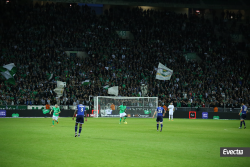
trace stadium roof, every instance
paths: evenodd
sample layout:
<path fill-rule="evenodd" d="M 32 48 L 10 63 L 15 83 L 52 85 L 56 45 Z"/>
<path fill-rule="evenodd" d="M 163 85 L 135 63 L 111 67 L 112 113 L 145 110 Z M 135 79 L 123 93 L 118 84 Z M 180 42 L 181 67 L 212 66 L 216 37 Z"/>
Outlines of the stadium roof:
<path fill-rule="evenodd" d="M 79 3 L 94 4 L 98 4 L 119 5 L 140 6 L 170 7 L 185 8 L 203 8 L 208 9 L 206 8 L 213 9 L 249 9 L 250 5 L 250 1 L 248 0 L 48 0 L 51 2 L 55 2 L 74 3 Z M 40 1 L 44 1 L 42 0 L 37 0 Z"/>

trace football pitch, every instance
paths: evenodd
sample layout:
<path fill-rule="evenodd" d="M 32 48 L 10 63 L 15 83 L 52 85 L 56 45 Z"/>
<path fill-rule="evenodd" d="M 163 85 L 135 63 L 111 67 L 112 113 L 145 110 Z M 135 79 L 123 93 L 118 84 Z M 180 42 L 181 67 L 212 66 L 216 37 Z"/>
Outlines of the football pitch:
<path fill-rule="evenodd" d="M 250 157 L 220 157 L 220 147 L 250 147 L 250 122 L 246 120 L 247 129 L 238 129 L 240 122 L 239 120 L 205 120 L 199 119 L 195 120 L 183 119 L 176 119 L 173 121 L 164 120 L 163 132 L 157 132 L 155 119 L 145 118 L 127 118 L 128 125 L 119 124 L 119 118 L 89 118 L 83 126 L 81 137 L 74 137 L 74 121 L 70 118 L 59 118 L 59 123 L 52 127 L 52 118 L 0 118 L 0 167 L 17 167 L 21 166 L 28 167 L 57 167 L 85 166 L 96 167 L 125 167 L 132 166 L 136 167 L 171 166 L 176 167 L 180 166 L 191 167 L 223 167 L 248 166 L 250 163 Z"/>

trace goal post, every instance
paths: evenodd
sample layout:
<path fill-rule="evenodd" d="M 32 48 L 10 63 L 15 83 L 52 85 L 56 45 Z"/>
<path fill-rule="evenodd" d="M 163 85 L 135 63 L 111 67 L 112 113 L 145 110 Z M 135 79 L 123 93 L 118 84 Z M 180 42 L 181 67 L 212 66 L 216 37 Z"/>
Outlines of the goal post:
<path fill-rule="evenodd" d="M 125 97 L 105 96 L 95 96 L 94 98 L 94 102 L 93 117 L 97 118 L 100 117 L 119 117 L 119 107 L 124 101 L 125 103 L 127 116 L 130 117 L 140 117 L 144 118 L 151 117 L 153 116 L 154 112 L 158 106 L 158 97 Z"/>

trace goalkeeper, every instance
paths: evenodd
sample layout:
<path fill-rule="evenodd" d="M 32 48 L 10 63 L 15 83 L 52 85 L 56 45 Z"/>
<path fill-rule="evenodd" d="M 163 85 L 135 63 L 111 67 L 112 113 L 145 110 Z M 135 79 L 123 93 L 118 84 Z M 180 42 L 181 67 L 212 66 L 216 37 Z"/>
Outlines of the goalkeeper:
<path fill-rule="evenodd" d="M 127 117 L 126 111 L 126 107 L 124 102 L 123 101 L 122 105 L 119 106 L 120 110 L 120 120 L 119 124 L 121 124 L 122 117 L 124 117 L 124 118 L 123 122 L 126 123 L 128 122 L 125 121 Z"/>

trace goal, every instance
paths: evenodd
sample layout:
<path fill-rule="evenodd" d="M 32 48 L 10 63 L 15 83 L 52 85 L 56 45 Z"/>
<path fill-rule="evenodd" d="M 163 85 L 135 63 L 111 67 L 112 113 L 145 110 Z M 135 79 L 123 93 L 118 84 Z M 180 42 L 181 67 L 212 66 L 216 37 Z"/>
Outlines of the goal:
<path fill-rule="evenodd" d="M 94 99 L 94 104 L 93 117 L 119 117 L 119 107 L 124 101 L 127 108 L 126 107 L 126 112 L 128 117 L 141 117 L 145 118 L 153 116 L 154 112 L 158 106 L 158 97 L 124 97 L 104 96 L 95 96 Z"/>

